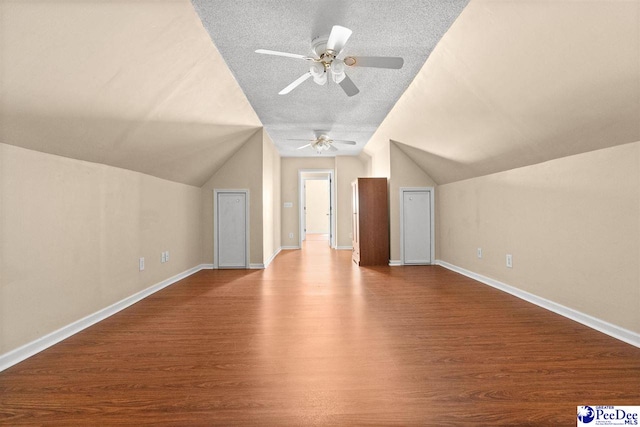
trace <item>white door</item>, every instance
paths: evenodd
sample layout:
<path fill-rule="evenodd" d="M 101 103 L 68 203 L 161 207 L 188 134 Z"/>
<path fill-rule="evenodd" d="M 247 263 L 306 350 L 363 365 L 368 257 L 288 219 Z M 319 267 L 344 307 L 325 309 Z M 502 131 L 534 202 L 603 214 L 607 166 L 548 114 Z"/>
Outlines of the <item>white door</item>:
<path fill-rule="evenodd" d="M 402 197 L 402 264 L 430 264 L 432 261 L 432 220 L 431 216 L 432 208 L 431 204 L 432 202 L 431 191 L 405 191 L 401 191 Z"/>
<path fill-rule="evenodd" d="M 217 266 L 220 268 L 247 268 L 247 252 L 246 248 L 247 236 L 246 193 L 242 192 L 217 192 L 217 209 L 216 213 L 217 229 Z"/>
<path fill-rule="evenodd" d="M 312 180 L 308 179 L 305 183 L 305 234 L 329 234 L 330 222 L 330 197 L 329 180 Z"/>

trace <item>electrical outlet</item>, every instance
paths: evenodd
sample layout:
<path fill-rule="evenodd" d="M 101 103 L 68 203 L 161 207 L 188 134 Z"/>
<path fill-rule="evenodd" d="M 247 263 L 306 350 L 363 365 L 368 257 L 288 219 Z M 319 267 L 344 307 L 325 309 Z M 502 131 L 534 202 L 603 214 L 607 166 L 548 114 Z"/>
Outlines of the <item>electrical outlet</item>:
<path fill-rule="evenodd" d="M 507 254 L 506 257 L 506 267 L 511 268 L 513 267 L 512 259 L 512 255 L 511 254 Z"/>
<path fill-rule="evenodd" d="M 139 271 L 143 271 L 145 268 L 145 261 L 144 257 L 140 257 L 142 258 L 139 258 Z"/>
<path fill-rule="evenodd" d="M 481 259 L 482 257 L 482 248 L 477 248 L 477 258 Z"/>
<path fill-rule="evenodd" d="M 169 251 L 166 251 L 165 254 L 165 262 L 169 262 Z"/>
<path fill-rule="evenodd" d="M 294 237 L 294 233 L 290 232 L 289 234 L 289 238 L 292 239 Z"/>

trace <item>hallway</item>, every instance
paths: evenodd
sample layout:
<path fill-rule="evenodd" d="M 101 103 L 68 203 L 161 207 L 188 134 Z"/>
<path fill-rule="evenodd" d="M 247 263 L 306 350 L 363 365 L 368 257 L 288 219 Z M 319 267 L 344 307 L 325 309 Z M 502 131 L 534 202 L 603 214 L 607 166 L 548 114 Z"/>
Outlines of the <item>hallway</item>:
<path fill-rule="evenodd" d="M 330 250 L 324 240 L 306 240 L 304 250 L 283 251 L 267 270 L 203 270 L 0 374 L 0 425 L 38 424 L 77 425 L 257 425 L 264 426 L 351 425 L 574 425 L 576 405 L 591 404 L 635 405 L 640 401 L 640 350 L 438 266 L 357 268 L 350 260 L 350 252 Z"/>

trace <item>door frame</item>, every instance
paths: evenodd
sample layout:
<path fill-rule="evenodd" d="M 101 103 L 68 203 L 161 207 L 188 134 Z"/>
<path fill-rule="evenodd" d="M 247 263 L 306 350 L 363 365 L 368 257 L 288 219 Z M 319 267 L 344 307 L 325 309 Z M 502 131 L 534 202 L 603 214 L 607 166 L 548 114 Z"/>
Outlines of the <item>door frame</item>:
<path fill-rule="evenodd" d="M 335 189 L 334 169 L 299 169 L 298 171 L 299 215 L 299 222 L 298 245 L 301 249 L 303 240 L 303 236 L 305 236 L 305 202 L 306 198 L 305 183 L 306 179 L 321 179 L 323 178 L 311 177 L 307 177 L 304 175 L 313 174 L 326 174 L 328 181 L 329 179 L 330 203 L 329 209 L 330 221 L 330 247 L 335 249 L 336 245 L 336 226 L 335 203 L 336 198 Z"/>
<path fill-rule="evenodd" d="M 250 266 L 250 217 L 249 219 L 250 206 L 249 189 L 213 189 L 213 208 L 213 266 L 214 270 L 219 268 L 218 228 L 218 211 L 217 207 L 218 201 L 218 195 L 222 193 L 243 193 L 245 196 L 245 267 L 247 270 Z"/>
<path fill-rule="evenodd" d="M 429 265 L 433 265 L 435 262 L 435 187 L 400 187 L 399 191 L 400 213 L 399 221 L 400 223 L 400 259 L 401 265 L 419 265 L 414 263 L 408 264 L 405 263 L 404 247 L 404 194 L 407 192 L 414 192 L 418 191 L 423 192 L 429 192 L 430 196 L 430 247 L 430 256 Z"/>

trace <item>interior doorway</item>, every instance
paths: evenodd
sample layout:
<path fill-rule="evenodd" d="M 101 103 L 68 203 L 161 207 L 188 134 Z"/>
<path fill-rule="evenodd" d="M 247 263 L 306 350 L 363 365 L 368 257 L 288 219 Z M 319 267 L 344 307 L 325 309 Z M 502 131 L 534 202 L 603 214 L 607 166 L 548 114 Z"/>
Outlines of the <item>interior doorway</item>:
<path fill-rule="evenodd" d="M 299 170 L 299 222 L 300 226 L 299 235 L 299 246 L 302 247 L 302 243 L 307 239 L 307 234 L 315 240 L 327 240 L 330 247 L 335 248 L 335 217 L 334 213 L 335 199 L 335 195 L 333 175 L 333 170 Z"/>

